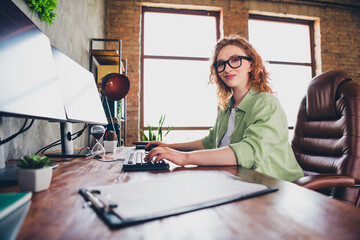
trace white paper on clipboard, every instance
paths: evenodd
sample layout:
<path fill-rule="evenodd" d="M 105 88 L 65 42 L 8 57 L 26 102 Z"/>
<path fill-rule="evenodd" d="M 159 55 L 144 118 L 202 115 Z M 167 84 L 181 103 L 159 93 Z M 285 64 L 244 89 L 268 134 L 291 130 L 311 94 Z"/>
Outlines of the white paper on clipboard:
<path fill-rule="evenodd" d="M 89 188 L 89 190 L 100 190 L 102 195 L 109 195 L 112 202 L 118 203 L 118 207 L 114 208 L 115 213 L 124 219 L 141 218 L 151 217 L 153 215 L 159 215 L 179 209 L 218 201 L 224 199 L 239 199 L 243 196 L 254 194 L 258 192 L 264 191 L 270 187 L 261 184 L 251 183 L 243 181 L 237 177 L 224 171 L 185 171 L 181 172 L 162 173 L 163 175 L 146 181 L 132 182 Z"/>

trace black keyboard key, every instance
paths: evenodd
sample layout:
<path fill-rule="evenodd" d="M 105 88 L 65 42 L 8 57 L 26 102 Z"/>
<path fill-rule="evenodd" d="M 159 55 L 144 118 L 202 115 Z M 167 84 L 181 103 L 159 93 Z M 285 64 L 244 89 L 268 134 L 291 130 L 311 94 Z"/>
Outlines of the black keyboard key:
<path fill-rule="evenodd" d="M 169 165 L 169 164 L 164 162 L 162 163 L 158 163 L 146 162 L 148 163 L 138 164 L 123 164 L 123 171 L 139 171 L 156 170 L 168 170 L 170 166 Z"/>
<path fill-rule="evenodd" d="M 151 161 L 147 162 L 144 161 L 145 153 L 146 152 L 131 152 L 127 157 L 124 162 L 123 165 L 123 171 L 137 171 L 158 170 L 168 170 L 170 166 L 164 160 L 160 160 L 160 161 L 156 163 Z"/>

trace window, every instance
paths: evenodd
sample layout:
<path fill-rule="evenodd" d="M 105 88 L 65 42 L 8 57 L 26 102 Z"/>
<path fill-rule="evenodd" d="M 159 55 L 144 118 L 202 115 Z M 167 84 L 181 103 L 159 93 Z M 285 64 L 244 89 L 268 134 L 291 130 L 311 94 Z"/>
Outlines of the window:
<path fill-rule="evenodd" d="M 309 21 L 288 19 L 267 17 L 255 15 L 250 15 L 249 24 L 249 40 L 261 55 L 263 60 L 267 62 L 266 67 L 270 74 L 271 82 L 272 86 L 284 109 L 288 120 L 289 129 L 293 129 L 295 124 L 300 103 L 306 92 L 307 86 L 314 75 L 313 45 L 313 22 Z"/>
<path fill-rule="evenodd" d="M 219 14 L 216 12 L 154 8 L 144 7 L 142 22 L 142 58 L 141 121 L 141 128 L 145 130 L 148 125 L 157 127 L 161 115 L 166 115 L 165 126 L 174 125 L 174 129 L 170 135 L 175 136 L 176 141 L 187 140 L 179 135 L 186 136 L 192 135 L 194 139 L 204 136 L 208 133 L 208 129 L 214 124 L 217 112 L 216 94 L 215 87 L 208 84 L 211 54 L 218 38 L 218 20 Z M 186 135 L 180 131 L 187 131 Z"/>

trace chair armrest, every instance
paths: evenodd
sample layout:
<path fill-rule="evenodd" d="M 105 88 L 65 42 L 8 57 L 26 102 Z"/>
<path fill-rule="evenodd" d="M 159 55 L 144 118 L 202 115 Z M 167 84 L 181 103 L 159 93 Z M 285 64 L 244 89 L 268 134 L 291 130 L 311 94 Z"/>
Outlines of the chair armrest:
<path fill-rule="evenodd" d="M 360 187 L 360 180 L 354 177 L 341 175 L 333 174 L 320 174 L 318 175 L 305 176 L 293 182 L 308 189 L 317 190 L 330 187 Z"/>

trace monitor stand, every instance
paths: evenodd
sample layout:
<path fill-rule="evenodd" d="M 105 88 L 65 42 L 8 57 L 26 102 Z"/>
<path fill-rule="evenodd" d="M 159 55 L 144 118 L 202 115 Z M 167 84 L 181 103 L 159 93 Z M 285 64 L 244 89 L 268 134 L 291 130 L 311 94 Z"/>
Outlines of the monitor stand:
<path fill-rule="evenodd" d="M 72 130 L 72 124 L 68 122 L 62 122 L 60 123 L 61 143 L 61 152 L 47 153 L 45 155 L 51 158 L 69 158 L 86 157 L 91 155 L 91 154 L 90 150 L 86 149 L 74 149 L 73 146 L 73 141 L 71 140 Z"/>

